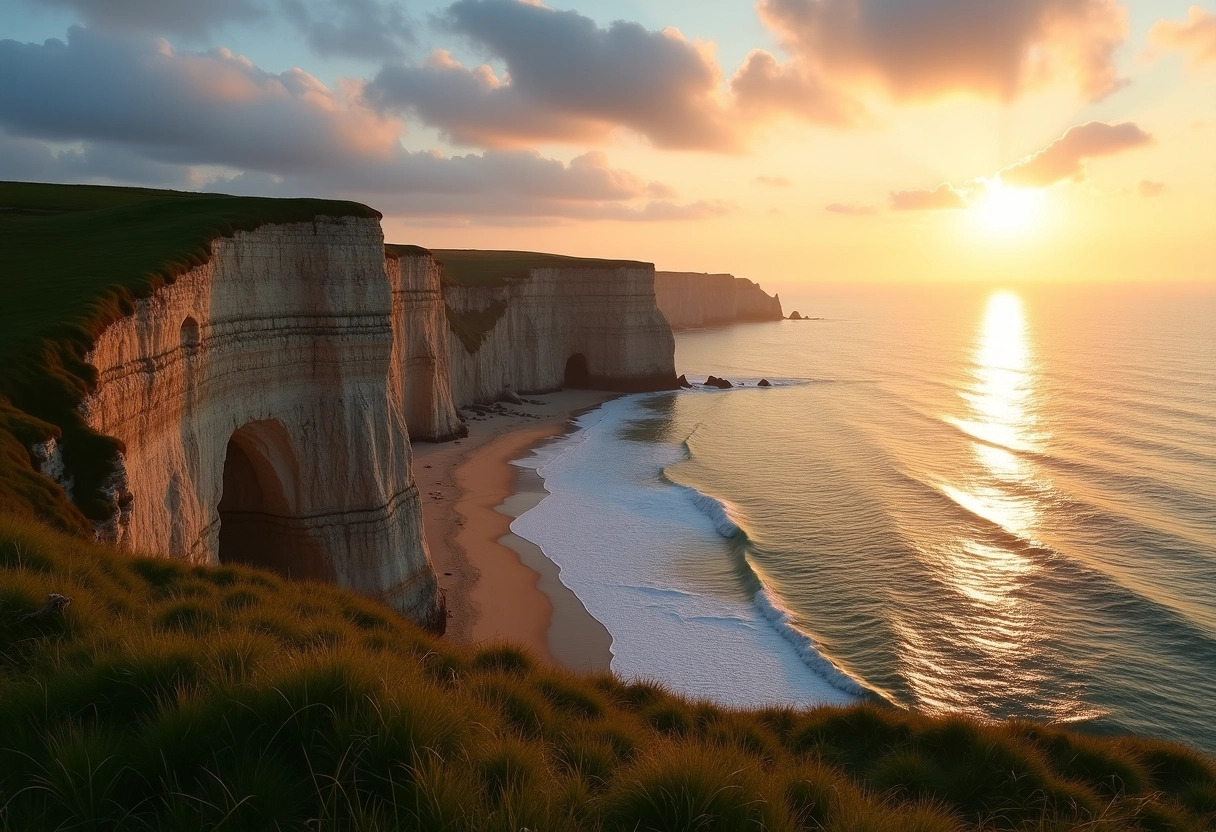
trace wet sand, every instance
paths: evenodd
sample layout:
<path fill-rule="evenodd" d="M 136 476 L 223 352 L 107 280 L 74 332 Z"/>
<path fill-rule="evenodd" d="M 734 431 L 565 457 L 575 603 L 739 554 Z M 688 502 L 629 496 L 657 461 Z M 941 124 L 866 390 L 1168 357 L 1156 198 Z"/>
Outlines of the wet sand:
<path fill-rule="evenodd" d="M 572 416 L 612 398 L 614 394 L 591 391 L 564 391 L 527 397 L 523 405 L 504 404 L 499 412 L 481 415 L 469 422 L 470 435 L 459 441 L 435 444 L 414 442 L 414 474 L 422 497 L 424 526 L 431 555 L 448 607 L 447 638 L 475 645 L 503 641 L 525 645 L 538 659 L 583 671 L 607 671 L 611 658 L 611 637 L 574 594 L 559 581 L 559 569 L 537 546 L 510 532 L 510 521 L 545 497 L 542 479 L 532 471 L 509 464 L 530 455 L 531 449 L 570 431 Z"/>

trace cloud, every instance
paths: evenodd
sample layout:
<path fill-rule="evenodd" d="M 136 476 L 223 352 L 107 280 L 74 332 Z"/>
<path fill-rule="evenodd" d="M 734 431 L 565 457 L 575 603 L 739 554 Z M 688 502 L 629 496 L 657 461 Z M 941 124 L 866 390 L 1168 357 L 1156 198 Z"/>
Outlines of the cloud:
<path fill-rule="evenodd" d="M 1115 67 L 1115 52 L 1127 33 L 1126 12 L 1118 0 L 916 0 L 759 0 L 758 13 L 806 73 L 826 78 L 876 82 L 897 99 L 927 99 L 961 92 L 1009 101 L 1032 89 L 1066 79 L 1087 98 L 1099 99 L 1122 86 Z"/>
<path fill-rule="evenodd" d="M 901 211 L 948 210 L 967 208 L 968 204 L 963 194 L 949 183 L 945 183 L 934 189 L 919 189 L 890 192 L 890 202 L 892 210 Z"/>
<path fill-rule="evenodd" d="M 263 0 L 38 0 L 43 3 L 72 9 L 78 13 L 82 21 L 93 27 L 110 30 L 174 34 L 186 37 L 198 37 L 226 23 L 236 21 L 251 21 L 263 17 L 267 12 Z"/>
<path fill-rule="evenodd" d="M 84 147 L 55 148 L 39 140 L 12 136 L 0 129 L 0 180 L 40 181 L 62 183 L 116 183 L 168 188 L 187 188 L 192 186 L 191 173 L 187 168 L 150 161 L 122 147 L 104 144 L 91 144 Z"/>
<path fill-rule="evenodd" d="M 1141 180 L 1138 184 L 1137 191 L 1140 196 L 1146 198 L 1156 197 L 1162 194 L 1167 186 L 1163 183 L 1147 180 Z"/>
<path fill-rule="evenodd" d="M 406 151 L 401 144 L 403 124 L 366 107 L 355 83 L 331 89 L 300 70 L 271 75 L 224 49 L 200 53 L 173 51 L 164 41 L 128 36 L 112 36 L 74 27 L 67 40 L 34 45 L 0 40 L 0 77 L 21 78 L 23 83 L 0 85 L 0 167 L 16 179 L 47 178 L 198 187 L 202 176 L 214 177 L 217 168 L 229 171 L 215 186 L 271 195 L 343 196 L 376 204 L 398 203 L 420 212 L 498 212 L 557 217 L 668 219 L 705 215 L 706 205 L 679 205 L 671 188 L 613 167 L 603 153 L 591 152 L 563 162 L 532 151 L 499 151 L 455 156 Z"/>
<path fill-rule="evenodd" d="M 1149 33 L 1149 41 L 1152 45 L 1166 49 L 1181 51 L 1187 55 L 1189 63 L 1195 66 L 1212 61 L 1216 61 L 1216 15 L 1206 11 L 1198 6 L 1191 6 L 1186 21 L 1161 20 L 1154 24 Z"/>
<path fill-rule="evenodd" d="M 1084 163 L 1088 158 L 1110 155 L 1152 143 L 1152 137 L 1135 123 L 1127 122 L 1113 125 L 1095 121 L 1072 127 L 1061 137 L 1039 152 L 1001 171 L 1000 178 L 1006 184 L 1029 187 L 1045 187 L 1067 179 L 1083 179 L 1085 174 Z"/>
<path fill-rule="evenodd" d="M 356 89 L 331 90 L 298 68 L 278 75 L 264 72 L 244 58 L 222 49 L 202 53 L 176 52 L 165 42 L 148 38 L 109 36 L 74 26 L 66 43 L 53 39 L 37 45 L 0 40 L 0 77 L 21 79 L 21 84 L 0 84 L 0 124 L 12 134 L 62 141 L 89 140 L 125 143 L 140 148 L 144 157 L 167 163 L 231 165 L 284 173 L 341 164 L 360 157 L 391 157 L 402 128 L 397 120 L 385 117 L 359 104 Z"/>
<path fill-rule="evenodd" d="M 368 100 L 390 112 L 411 112 L 460 143 L 497 148 L 546 139 L 586 142 L 617 126 L 628 127 L 662 148 L 735 150 L 741 138 L 718 95 L 722 76 L 708 48 L 688 41 L 672 29 L 654 33 L 635 23 L 618 21 L 605 28 L 573 11 L 557 11 L 519 0 L 457 0 L 442 19 L 446 26 L 504 62 L 507 76 L 500 80 L 489 67 L 465 68 L 441 52 L 422 65 L 386 67 L 366 89 Z"/>
<path fill-rule="evenodd" d="M 338 3 L 309 3 L 304 0 L 280 0 L 280 6 L 289 19 L 303 32 L 311 49 L 321 57 L 340 57 L 379 60 L 397 59 L 403 57 L 407 47 L 414 43 L 413 30 L 401 6 L 381 0 L 344 0 Z"/>
<path fill-rule="evenodd" d="M 878 210 L 873 206 L 860 204 L 844 203 L 834 202 L 825 206 L 825 211 L 848 216 L 870 216 L 875 214 Z"/>
<path fill-rule="evenodd" d="M 786 114 L 814 123 L 838 126 L 855 126 L 865 121 L 866 117 L 861 106 L 838 91 L 829 87 L 814 74 L 806 71 L 797 63 L 780 64 L 771 54 L 762 50 L 752 51 L 731 82 L 731 89 L 742 112 L 752 118 Z"/>

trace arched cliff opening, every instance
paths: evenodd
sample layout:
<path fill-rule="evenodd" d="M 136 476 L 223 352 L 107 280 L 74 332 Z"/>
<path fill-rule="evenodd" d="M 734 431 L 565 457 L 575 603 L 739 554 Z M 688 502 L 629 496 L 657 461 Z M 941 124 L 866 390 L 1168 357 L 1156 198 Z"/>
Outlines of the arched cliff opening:
<path fill-rule="evenodd" d="M 181 347 L 188 357 L 193 355 L 197 350 L 199 342 L 199 323 L 192 317 L 186 317 L 181 325 L 180 334 L 180 339 Z"/>
<path fill-rule="evenodd" d="M 306 520 L 300 513 L 292 486 L 296 478 L 296 461 L 286 429 L 279 421 L 265 420 L 246 424 L 234 433 L 227 445 L 223 474 L 223 492 L 218 508 L 220 519 L 218 558 L 223 565 L 235 563 L 270 569 L 290 578 L 330 581 L 334 579 L 333 563 L 316 540 L 311 537 Z"/>
<path fill-rule="evenodd" d="M 590 384 L 590 376 L 586 356 L 581 353 L 576 353 L 570 357 L 566 363 L 563 381 L 563 388 L 588 388 Z"/>

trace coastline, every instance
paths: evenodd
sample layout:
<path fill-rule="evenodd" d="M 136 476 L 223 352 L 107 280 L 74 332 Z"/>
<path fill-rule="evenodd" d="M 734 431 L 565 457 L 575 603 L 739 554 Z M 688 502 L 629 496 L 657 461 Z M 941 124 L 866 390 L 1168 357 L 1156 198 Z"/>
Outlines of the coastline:
<path fill-rule="evenodd" d="M 579 413 L 598 406 L 620 394 L 585 390 L 569 390 L 526 397 L 524 403 L 495 406 L 469 420 L 469 436 L 449 443 L 414 443 L 413 473 L 422 497 L 424 530 L 439 584 L 446 595 L 449 616 L 446 637 L 462 643 L 481 644 L 505 641 L 523 645 L 540 661 L 589 672 L 609 670 L 611 635 L 558 578 L 559 568 L 535 545 L 511 532 L 511 521 L 545 497 L 542 481 L 534 471 L 511 465 L 511 461 L 527 457 L 533 449 L 572 430 L 572 421 Z"/>

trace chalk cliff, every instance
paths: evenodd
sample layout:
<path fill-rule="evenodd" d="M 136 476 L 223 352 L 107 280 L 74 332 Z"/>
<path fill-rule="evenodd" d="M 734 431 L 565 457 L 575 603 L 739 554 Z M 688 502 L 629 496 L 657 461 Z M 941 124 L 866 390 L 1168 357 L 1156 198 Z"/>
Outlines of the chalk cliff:
<path fill-rule="evenodd" d="M 88 357 L 99 373 L 96 392 L 80 405 L 91 427 L 125 443 L 108 485 L 114 513 L 98 535 L 129 549 L 167 554 L 197 563 L 250 562 L 300 577 L 325 579 L 378 597 L 424 622 L 438 614 L 438 591 L 422 532 L 418 491 L 412 477 L 407 423 L 414 418 L 421 434 L 450 435 L 460 426 L 444 384 L 447 347 L 435 265 L 425 256 L 385 259 L 381 229 L 376 219 L 319 217 L 314 222 L 265 226 L 214 241 L 211 258 L 137 304 L 134 313 L 105 328 Z"/>
<path fill-rule="evenodd" d="M 536 264 L 517 266 L 509 275 L 482 268 L 477 281 L 461 281 L 460 252 L 435 251 L 448 276 L 443 292 L 455 337 L 449 339 L 452 397 L 458 406 L 496 400 L 507 388 L 520 393 L 549 391 L 568 386 L 625 391 L 669 389 L 675 387 L 674 340 L 670 327 L 655 306 L 654 273 L 652 264 L 540 256 Z M 504 260 L 522 253 L 504 252 Z"/>
<path fill-rule="evenodd" d="M 655 294 L 657 305 L 672 327 L 677 329 L 740 321 L 757 321 L 778 320 L 783 317 L 779 296 L 769 296 L 756 282 L 726 274 L 715 274 L 672 272 L 655 272 Z"/>
<path fill-rule="evenodd" d="M 391 245 L 385 247 L 386 269 L 393 295 L 392 319 L 395 333 L 391 366 L 401 373 L 400 385 L 406 421 L 411 440 L 441 441 L 466 435 L 467 430 L 454 405 L 451 392 L 448 326 L 441 286 L 440 268 L 428 250 L 415 246 Z"/>

